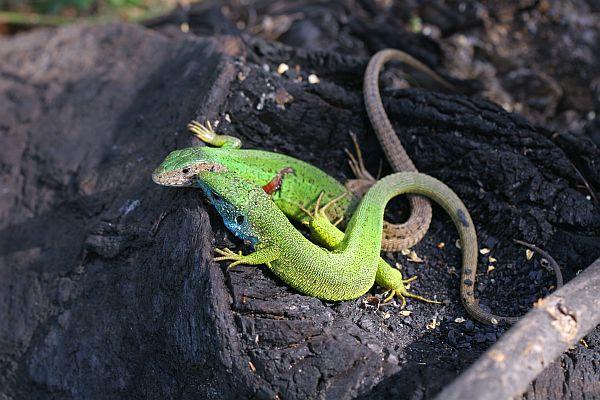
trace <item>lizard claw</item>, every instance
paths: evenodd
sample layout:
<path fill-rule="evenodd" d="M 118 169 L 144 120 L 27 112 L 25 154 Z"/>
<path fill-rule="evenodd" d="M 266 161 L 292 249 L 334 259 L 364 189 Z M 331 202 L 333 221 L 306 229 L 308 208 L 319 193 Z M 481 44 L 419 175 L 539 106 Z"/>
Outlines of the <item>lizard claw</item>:
<path fill-rule="evenodd" d="M 239 138 L 227 135 L 221 135 L 216 133 L 211 124 L 207 119 L 205 126 L 196 121 L 190 122 L 187 126 L 188 129 L 192 134 L 205 143 L 218 147 L 227 148 L 242 148 L 242 143 Z"/>
<path fill-rule="evenodd" d="M 187 126 L 188 130 L 195 136 L 199 139 L 204 142 L 209 143 L 214 140 L 217 135 L 209 121 L 206 122 L 206 126 L 196 121 L 191 121 Z"/>
<path fill-rule="evenodd" d="M 348 179 L 345 184 L 346 188 L 357 196 L 361 198 L 376 181 L 376 179 L 370 174 L 365 165 L 358 141 L 355 134 L 351 131 L 350 134 L 354 147 L 355 155 L 346 148 L 344 150 L 348 157 L 348 163 L 352 171 L 356 178 L 354 179 Z"/>
<path fill-rule="evenodd" d="M 319 210 L 318 211 L 323 215 L 325 215 L 325 211 L 330 207 L 334 205 L 342 199 L 348 195 L 348 192 L 344 192 L 335 198 L 331 200 L 326 204 Z M 316 209 L 315 212 L 317 211 Z"/>
<path fill-rule="evenodd" d="M 442 304 L 442 302 L 435 300 L 430 299 L 408 292 L 408 290 L 406 290 L 402 293 L 397 293 L 398 297 L 400 297 L 403 303 L 402 308 L 406 305 L 406 302 L 405 297 L 413 298 L 414 299 L 433 304 Z"/>
<path fill-rule="evenodd" d="M 221 249 L 215 247 L 215 252 L 221 256 L 212 258 L 215 261 L 221 261 L 234 260 L 227 268 L 228 270 L 242 263 L 245 257 L 240 250 L 237 254 L 231 250 L 227 248 Z"/>
<path fill-rule="evenodd" d="M 312 211 L 300 205 L 299 207 L 301 211 L 305 213 L 312 219 L 316 218 L 319 215 L 327 218 L 325 213 L 327 210 L 329 208 L 348 195 L 350 193 L 345 192 L 333 199 L 323 206 L 320 205 L 325 194 L 323 190 L 319 195 L 317 199 L 313 210 Z M 343 220 L 343 216 L 340 220 L 336 221 L 335 225 L 339 224 Z"/>
<path fill-rule="evenodd" d="M 364 180 L 374 182 L 375 178 L 371 175 L 364 164 L 362 153 L 356 135 L 350 130 L 350 135 L 353 143 L 356 155 L 352 154 L 348 149 L 344 149 L 349 159 L 348 162 L 351 169 L 354 174 L 358 180 Z"/>
<path fill-rule="evenodd" d="M 407 279 L 403 279 L 401 272 L 397 270 L 399 274 L 397 279 L 395 279 L 393 284 L 390 285 L 389 291 L 383 302 L 384 304 L 390 302 L 394 297 L 398 297 L 400 299 L 401 303 L 400 309 L 403 309 L 407 305 L 406 298 L 411 298 L 429 303 L 437 304 L 441 304 L 441 302 L 434 300 L 428 299 L 410 292 L 408 287 L 404 285 L 414 281 L 418 278 L 415 276 Z"/>
<path fill-rule="evenodd" d="M 324 195 L 325 191 L 321 191 L 316 201 L 313 217 L 317 215 L 317 214 L 320 210 L 320 204 Z"/>
<path fill-rule="evenodd" d="M 388 295 L 384 298 L 383 303 L 384 304 L 390 302 L 394 297 L 396 293 L 395 290 L 390 290 Z"/>
<path fill-rule="evenodd" d="M 385 298 L 382 303 L 383 304 L 389 303 L 396 295 L 401 300 L 401 304 L 400 309 L 404 309 L 407 303 L 406 304 L 406 299 L 404 295 L 400 292 L 396 292 L 394 289 L 390 290 Z"/>
<path fill-rule="evenodd" d="M 412 282 L 416 280 L 418 276 L 414 276 L 406 279 L 402 279 L 402 288 L 396 293 L 402 301 L 402 309 L 406 304 L 406 297 L 407 297 L 433 304 L 442 304 L 440 301 L 428 299 L 410 292 L 409 291 L 409 287 L 405 287 L 404 284 Z"/>

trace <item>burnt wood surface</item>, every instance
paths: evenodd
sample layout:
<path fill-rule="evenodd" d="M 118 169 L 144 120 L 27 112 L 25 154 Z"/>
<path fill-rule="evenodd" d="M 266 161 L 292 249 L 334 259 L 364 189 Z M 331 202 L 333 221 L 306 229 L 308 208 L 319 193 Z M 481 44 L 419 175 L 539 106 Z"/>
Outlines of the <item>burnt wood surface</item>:
<path fill-rule="evenodd" d="M 428 236 L 414 250 L 425 262 L 416 264 L 400 254 L 385 256 L 401 264 L 404 275 L 420 277 L 412 287 L 417 293 L 444 301 L 441 306 L 411 301 L 402 315 L 396 304 L 377 307 L 365 297 L 342 303 L 325 302 L 296 293 L 262 267 L 239 267 L 229 271 L 211 260 L 214 246 L 242 247 L 196 190 L 165 188 L 152 184 L 150 173 L 170 150 L 198 144 L 184 128 L 191 119 L 219 121 L 218 130 L 241 137 L 245 146 L 287 153 L 317 165 L 341 180 L 350 177 L 343 148 L 351 146 L 349 131 L 358 133 L 369 169 L 376 172 L 383 157 L 362 105 L 361 79 L 369 54 L 386 45 L 404 48 L 445 74 L 443 52 L 433 39 L 413 33 L 393 34 L 393 24 L 381 23 L 378 31 L 368 31 L 374 10 L 367 8 L 346 22 L 346 31 L 330 33 L 340 41 L 327 41 L 324 33 L 305 43 L 306 34 L 334 24 L 325 17 L 338 18 L 350 3 L 336 2 L 330 4 L 310 3 L 301 22 L 277 37 L 235 25 L 235 3 L 223 8 L 208 4 L 178 12 L 145 28 L 131 25 L 77 26 L 21 34 L 0 42 L 0 170 L 2 178 L 0 220 L 0 393 L 7 398 L 275 398 L 425 398 L 433 396 L 471 364 L 510 327 L 488 327 L 472 321 L 461 306 L 458 294 L 460 252 L 455 245 L 457 235 L 447 215 L 437 206 Z M 600 255 L 600 209 L 594 197 L 600 183 L 600 152 L 592 136 L 548 129 L 477 95 L 468 96 L 412 88 L 383 90 L 384 103 L 397 132 L 418 169 L 442 180 L 458 193 L 471 212 L 482 248 L 491 249 L 479 262 L 477 294 L 481 304 L 499 314 L 523 315 L 537 299 L 551 293 L 554 279 L 537 258 L 525 260 L 525 250 L 512 242 L 513 237 L 531 242 L 549 252 L 562 265 L 566 282 Z M 600 331 L 595 330 L 545 371 L 524 394 L 530 398 L 598 398 Z M 398 199 L 390 208 L 390 219 L 402 220 L 407 205 Z M 454 80 L 468 94 L 478 90 L 478 82 Z M 448 32 L 475 24 L 463 19 L 445 25 Z M 359 46 L 344 52 L 348 31 Z M 178 28 L 184 18 L 192 30 L 186 34 Z M 280 14 L 296 15 L 291 1 Z M 281 62 L 291 67 L 283 76 L 276 71 Z M 319 83 L 308 83 L 309 73 L 318 75 Z"/>
<path fill-rule="evenodd" d="M 540 301 L 536 302 L 535 307 L 469 368 L 439 394 L 436 399 L 456 400 L 460 399 L 487 400 L 516 397 L 527 390 L 530 383 L 550 364 L 600 323 L 600 262 L 600 258 L 588 266 L 565 286 Z M 590 396 L 597 392 L 600 382 L 585 382 Z"/>

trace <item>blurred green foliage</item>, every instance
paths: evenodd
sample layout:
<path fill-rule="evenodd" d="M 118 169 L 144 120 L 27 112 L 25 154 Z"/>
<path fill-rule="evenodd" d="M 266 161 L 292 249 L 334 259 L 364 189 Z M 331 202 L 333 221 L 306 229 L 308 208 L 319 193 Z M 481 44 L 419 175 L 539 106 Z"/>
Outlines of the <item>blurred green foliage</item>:
<path fill-rule="evenodd" d="M 155 0 L 0 0 L 0 11 L 6 11 L 29 12 L 43 14 L 61 14 L 67 11 L 74 11 L 78 14 L 88 15 L 97 13 L 99 10 L 116 9 L 131 7 L 155 6 L 162 2 Z"/>
<path fill-rule="evenodd" d="M 54 26 L 67 24 L 83 20 L 99 23 L 119 20 L 133 22 L 138 22 L 164 15 L 183 2 L 187 4 L 189 0 L 0 0 L 0 35 L 2 30 L 7 31 L 7 26 Z"/>

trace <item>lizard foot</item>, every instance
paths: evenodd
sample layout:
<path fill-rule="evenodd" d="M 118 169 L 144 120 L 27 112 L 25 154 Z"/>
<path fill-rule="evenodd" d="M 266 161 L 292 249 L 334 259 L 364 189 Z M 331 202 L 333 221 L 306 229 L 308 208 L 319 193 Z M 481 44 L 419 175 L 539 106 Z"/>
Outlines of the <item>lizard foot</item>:
<path fill-rule="evenodd" d="M 315 217 L 319 215 L 326 217 L 326 213 L 327 209 L 331 207 L 348 195 L 348 192 L 345 192 L 334 198 L 328 202 L 328 203 L 321 207 L 321 202 L 325 192 L 321 192 L 316 202 L 313 214 L 312 216 Z"/>
<path fill-rule="evenodd" d="M 279 248 L 275 246 L 265 246 L 260 249 L 246 255 L 243 255 L 241 251 L 236 253 L 227 248 L 222 249 L 216 248 L 215 252 L 221 256 L 213 258 L 216 261 L 232 260 L 233 262 L 228 266 L 227 270 L 240 264 L 254 265 L 265 264 L 271 269 L 272 265 L 271 263 L 279 257 L 280 253 Z"/>
<path fill-rule="evenodd" d="M 356 178 L 347 180 L 345 186 L 349 190 L 359 197 L 362 197 L 376 181 L 376 180 L 370 173 L 365 166 L 362 154 L 356 135 L 352 132 L 349 132 L 354 145 L 356 156 L 347 149 L 344 149 L 349 159 L 348 162 L 351 169 Z"/>
<path fill-rule="evenodd" d="M 329 220 L 326 214 L 327 209 L 334 205 L 349 194 L 348 192 L 345 192 L 336 197 L 323 206 L 320 206 L 325 193 L 323 190 L 319 195 L 314 206 L 313 210 L 308 209 L 300 205 L 299 207 L 306 215 L 312 219 L 314 219 L 320 216 L 326 218 Z M 336 225 L 340 223 L 343 219 L 343 217 L 333 223 Z"/>
<path fill-rule="evenodd" d="M 394 289 L 390 289 L 386 297 L 383 302 L 384 304 L 390 302 L 396 295 L 401 301 L 401 310 L 406 306 L 406 297 L 411 298 L 429 303 L 436 304 L 443 304 L 436 300 L 432 300 L 415 294 L 410 292 L 409 291 L 405 284 L 409 283 L 417 279 L 415 275 L 413 277 L 406 279 L 401 278 L 399 284 L 396 284 Z"/>
<path fill-rule="evenodd" d="M 326 217 L 326 213 L 327 209 L 331 207 L 349 194 L 346 192 L 343 193 L 331 200 L 326 204 L 323 207 L 319 208 L 320 206 L 320 202 L 322 198 L 324 192 L 322 192 L 317 201 L 317 203 L 315 206 L 315 216 L 319 214 L 323 216 L 324 217 Z M 334 225 L 338 225 L 336 224 L 342 221 L 341 220 L 336 223 L 335 222 Z"/>
<path fill-rule="evenodd" d="M 228 270 L 244 262 L 245 257 L 240 250 L 237 254 L 231 250 L 227 248 L 221 249 L 215 247 L 215 252 L 221 256 L 212 258 L 215 261 L 223 261 L 230 260 L 235 261 L 228 265 L 227 270 Z"/>
<path fill-rule="evenodd" d="M 195 136 L 200 140 L 206 143 L 210 143 L 216 138 L 217 134 L 212 127 L 210 121 L 207 121 L 206 126 L 196 121 L 191 121 L 187 126 L 188 130 Z"/>
<path fill-rule="evenodd" d="M 241 139 L 228 135 L 221 135 L 216 133 L 211 125 L 210 121 L 206 121 L 206 126 L 196 121 L 192 121 L 187 126 L 188 129 L 192 134 L 205 143 L 218 147 L 229 148 L 241 148 L 242 144 Z"/>

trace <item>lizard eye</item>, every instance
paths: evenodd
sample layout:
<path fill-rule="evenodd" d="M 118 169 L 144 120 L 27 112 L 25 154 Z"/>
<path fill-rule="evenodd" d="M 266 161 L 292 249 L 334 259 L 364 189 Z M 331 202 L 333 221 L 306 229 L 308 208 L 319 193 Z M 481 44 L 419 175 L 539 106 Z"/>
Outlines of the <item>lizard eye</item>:
<path fill-rule="evenodd" d="M 180 171 L 184 174 L 187 174 L 189 172 L 189 168 L 185 168 Z"/>
<path fill-rule="evenodd" d="M 243 224 L 245 219 L 243 215 L 238 215 L 237 217 L 236 215 L 236 220 L 237 224 Z"/>

